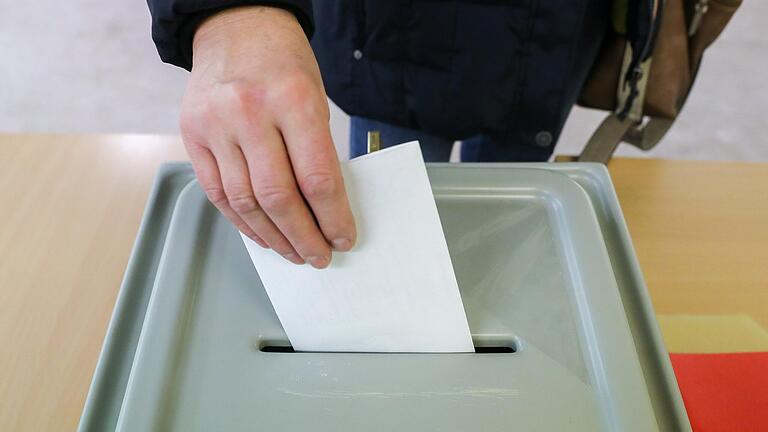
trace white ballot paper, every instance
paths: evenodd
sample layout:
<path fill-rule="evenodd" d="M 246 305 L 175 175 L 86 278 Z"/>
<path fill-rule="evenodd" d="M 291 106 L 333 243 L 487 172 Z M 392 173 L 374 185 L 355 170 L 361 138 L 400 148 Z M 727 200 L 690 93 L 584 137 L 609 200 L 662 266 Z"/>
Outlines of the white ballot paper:
<path fill-rule="evenodd" d="M 334 252 L 331 265 L 319 271 L 307 264 L 300 266 L 289 263 L 273 251 L 265 249 L 243 235 L 245 244 L 273 306 L 294 349 L 298 351 L 389 352 L 473 352 L 474 348 L 464 309 L 418 142 L 414 141 L 385 149 L 342 163 L 344 181 L 356 222 L 358 236 L 356 245 L 351 252 Z"/>

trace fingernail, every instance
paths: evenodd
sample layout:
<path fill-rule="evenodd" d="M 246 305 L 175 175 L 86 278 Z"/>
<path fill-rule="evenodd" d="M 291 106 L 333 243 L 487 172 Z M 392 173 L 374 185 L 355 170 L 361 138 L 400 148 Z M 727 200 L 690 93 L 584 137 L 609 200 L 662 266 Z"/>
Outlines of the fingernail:
<path fill-rule="evenodd" d="M 316 268 L 319 269 L 326 268 L 329 263 L 329 259 L 328 257 L 320 256 L 311 256 L 306 259 L 310 264 L 311 265 Z"/>
<path fill-rule="evenodd" d="M 352 245 L 351 241 L 349 239 L 345 238 L 338 238 L 331 241 L 334 248 L 335 249 L 341 251 L 347 251 L 351 249 Z"/>
<path fill-rule="evenodd" d="M 294 253 L 289 253 L 282 256 L 284 257 L 284 258 L 295 264 L 300 265 L 304 264 L 305 262 L 298 254 Z"/>

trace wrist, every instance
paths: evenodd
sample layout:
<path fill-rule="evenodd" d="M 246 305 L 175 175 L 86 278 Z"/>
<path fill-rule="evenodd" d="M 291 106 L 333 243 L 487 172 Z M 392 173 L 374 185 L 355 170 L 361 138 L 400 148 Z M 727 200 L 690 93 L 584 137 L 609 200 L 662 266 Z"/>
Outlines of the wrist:
<path fill-rule="evenodd" d="M 207 18 L 198 26 L 193 39 L 193 49 L 212 40 L 218 40 L 233 35 L 243 34 L 243 32 L 261 29 L 268 26 L 276 25 L 294 27 L 302 31 L 297 19 L 294 14 L 282 8 L 270 6 L 242 6 L 223 10 L 214 14 Z"/>

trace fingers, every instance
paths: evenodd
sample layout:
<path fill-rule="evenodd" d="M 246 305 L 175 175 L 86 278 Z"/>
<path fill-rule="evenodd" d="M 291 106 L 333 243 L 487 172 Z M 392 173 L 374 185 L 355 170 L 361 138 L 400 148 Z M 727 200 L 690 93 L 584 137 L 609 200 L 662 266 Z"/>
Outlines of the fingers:
<path fill-rule="evenodd" d="M 296 180 L 303 195 L 310 207 L 325 237 L 337 250 L 346 251 L 352 248 L 356 240 L 356 229 L 353 215 L 350 208 L 337 155 L 333 144 L 327 119 L 322 115 L 323 111 L 310 106 L 306 109 L 300 109 L 285 117 L 279 126 L 284 138 Z"/>
<path fill-rule="evenodd" d="M 196 176 L 211 203 L 244 234 L 261 246 L 265 248 L 269 247 L 265 241 L 253 231 L 253 229 L 247 224 L 238 215 L 230 206 L 223 188 L 218 167 L 215 158 L 207 148 L 199 146 L 189 145 L 187 146 Z"/>
<path fill-rule="evenodd" d="M 293 175 L 293 170 L 280 132 L 273 126 L 257 126 L 249 125 L 243 128 L 239 136 L 239 143 L 246 161 L 252 187 L 257 202 L 302 258 L 316 268 L 324 268 L 331 262 L 331 248 L 318 227 L 312 214 L 300 193 Z"/>
<path fill-rule="evenodd" d="M 231 143 L 220 143 L 213 146 L 220 169 L 223 188 L 229 205 L 245 223 L 273 249 L 288 260 L 296 264 L 301 264 L 305 262 L 286 237 L 262 209 L 257 200 L 255 192 L 252 186 L 247 163 L 239 147 Z"/>
<path fill-rule="evenodd" d="M 339 165 L 328 127 L 328 107 L 318 68 L 306 39 L 274 38 L 286 43 L 286 51 L 274 51 L 273 43 L 263 46 L 263 36 L 259 34 L 241 48 L 250 55 L 218 56 L 240 50 L 197 48 L 195 66 L 183 101 L 180 127 L 197 175 L 209 198 L 224 215 L 246 235 L 297 263 L 307 262 L 320 269 L 330 264 L 332 247 L 342 251 L 349 250 L 356 242 L 356 232 Z M 206 52 L 211 56 L 206 63 L 200 52 Z"/>

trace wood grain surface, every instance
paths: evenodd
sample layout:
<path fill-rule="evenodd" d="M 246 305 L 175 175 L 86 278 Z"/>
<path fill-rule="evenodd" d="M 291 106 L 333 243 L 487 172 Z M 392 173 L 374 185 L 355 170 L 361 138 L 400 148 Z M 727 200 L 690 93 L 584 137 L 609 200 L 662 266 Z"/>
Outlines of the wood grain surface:
<path fill-rule="evenodd" d="M 0 431 L 70 431 L 76 428 L 107 325 L 153 178 L 161 162 L 186 158 L 178 138 L 146 136 L 0 135 L 0 323 Z"/>
<path fill-rule="evenodd" d="M 682 314 L 705 315 L 748 314 L 764 328 L 768 330 L 768 164 L 626 159 L 616 159 L 610 163 L 610 170 L 657 314 Z"/>
<path fill-rule="evenodd" d="M 179 137 L 127 135 L 0 135 L 0 360 L 0 431 L 66 431 L 75 430 L 153 177 L 162 162 L 186 159 Z M 768 164 L 759 164 L 618 159 L 609 165 L 657 312 L 667 314 L 747 316 L 768 329 Z"/>

